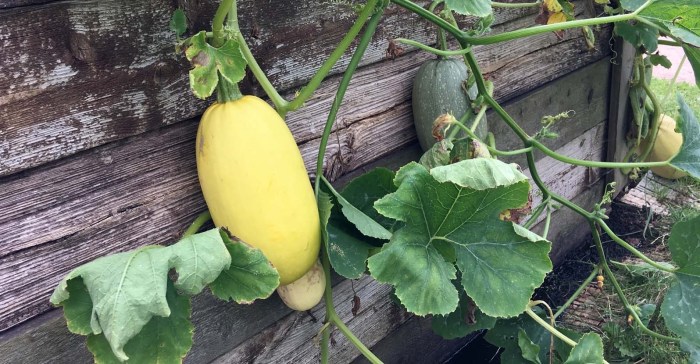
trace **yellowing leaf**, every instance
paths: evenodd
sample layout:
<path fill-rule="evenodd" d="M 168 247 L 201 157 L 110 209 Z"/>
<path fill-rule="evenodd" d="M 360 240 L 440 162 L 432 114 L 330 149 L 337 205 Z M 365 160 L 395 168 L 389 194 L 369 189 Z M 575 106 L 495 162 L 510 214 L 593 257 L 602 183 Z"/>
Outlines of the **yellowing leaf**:
<path fill-rule="evenodd" d="M 564 13 L 558 12 L 559 13 L 554 13 L 550 14 L 548 19 L 547 24 L 553 24 L 557 23 L 566 22 L 566 17 Z"/>
<path fill-rule="evenodd" d="M 558 1 L 559 0 L 544 0 L 544 4 L 546 8 L 549 13 L 560 13 L 563 11 L 563 7 L 561 5 Z"/>

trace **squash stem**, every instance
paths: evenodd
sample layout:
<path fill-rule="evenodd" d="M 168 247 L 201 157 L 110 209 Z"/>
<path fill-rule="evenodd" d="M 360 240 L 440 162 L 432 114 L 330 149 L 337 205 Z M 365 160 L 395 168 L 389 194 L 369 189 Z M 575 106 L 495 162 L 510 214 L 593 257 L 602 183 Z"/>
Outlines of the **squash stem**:
<path fill-rule="evenodd" d="M 217 85 L 217 102 L 224 103 L 237 100 L 243 97 L 237 84 L 232 83 L 227 80 L 220 75 L 219 76 L 219 81 Z"/>
<path fill-rule="evenodd" d="M 352 77 L 372 38 L 387 4 L 385 1 L 380 10 L 375 13 L 369 21 L 366 28 L 341 80 L 328 116 L 321 139 L 316 167 L 316 174 L 314 186 L 316 198 L 318 199 L 320 184 L 323 173 L 323 166 L 325 157 L 325 153 L 329 137 L 336 119 L 337 113 L 342 103 L 346 91 Z M 369 2 L 366 6 L 370 6 Z"/>
<path fill-rule="evenodd" d="M 607 277 L 607 280 L 611 282 L 617 294 L 626 310 L 635 320 L 642 331 L 651 336 L 667 341 L 679 343 L 681 339 L 660 334 L 651 330 L 642 322 L 634 308 L 629 303 L 621 287 L 617 281 L 607 262 L 606 256 L 605 255 L 597 226 L 590 219 L 589 222 L 598 254 L 600 258 L 600 263 Z"/>
<path fill-rule="evenodd" d="M 375 13 L 376 7 L 379 0 L 369 0 L 364 6 L 356 21 L 340 42 L 337 47 L 326 60 L 307 84 L 290 103 L 279 112 L 284 115 L 289 111 L 293 111 L 303 106 L 304 102 L 309 99 L 340 58 L 350 46 L 355 38 L 359 33 L 369 17 Z"/>
<path fill-rule="evenodd" d="M 553 317 L 555 319 L 561 315 L 585 290 L 597 275 L 600 270 L 598 267 L 594 267 L 594 268 L 587 278 L 584 280 L 574 293 L 562 306 L 558 308 Z"/>
<path fill-rule="evenodd" d="M 203 225 L 211 219 L 211 213 L 207 210 L 198 215 L 192 223 L 184 233 L 183 232 L 182 239 L 192 235 L 196 234 Z"/>

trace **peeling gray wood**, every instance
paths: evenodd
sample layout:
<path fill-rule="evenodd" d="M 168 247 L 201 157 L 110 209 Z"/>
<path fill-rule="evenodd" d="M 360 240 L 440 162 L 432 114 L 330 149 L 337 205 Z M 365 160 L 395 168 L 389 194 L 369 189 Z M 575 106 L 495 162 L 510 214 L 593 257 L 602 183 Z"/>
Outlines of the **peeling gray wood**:
<path fill-rule="evenodd" d="M 6 175 L 115 140 L 138 134 L 201 114 L 207 103 L 195 99 L 187 89 L 186 64 L 184 58 L 173 53 L 173 37 L 166 27 L 174 3 L 165 1 L 143 2 L 131 0 L 117 3 L 60 1 L 44 5 L 5 9 L 0 12 L 0 44 L 4 45 L 0 58 L 0 158 L 0 175 Z M 243 31 L 249 35 L 255 27 L 255 37 L 249 37 L 255 53 L 275 85 L 291 91 L 309 78 L 351 24 L 351 11 L 341 5 L 327 3 L 292 7 L 282 7 L 277 4 L 259 0 L 241 3 Z M 591 54 L 586 52 L 579 32 L 569 31 L 563 42 L 577 42 L 553 58 L 562 60 L 550 71 L 551 62 L 528 63 L 534 54 L 559 42 L 553 34 L 545 34 L 525 40 L 510 42 L 503 46 L 477 47 L 477 55 L 484 63 L 484 71 L 497 83 L 506 86 L 503 96 L 512 96 L 530 86 L 531 74 L 544 73 L 540 79 L 545 82 L 609 52 L 605 47 Z M 426 42 L 432 42 L 432 27 L 393 6 L 388 12 L 362 64 L 371 64 L 384 59 L 388 40 L 397 37 L 409 37 Z M 532 25 L 532 9 L 499 11 L 494 32 Z M 186 2 L 193 27 L 203 27 L 213 11 L 213 2 L 198 3 L 197 7 Z M 37 30 L 31 38 L 17 32 L 26 28 Z M 334 70 L 340 71 L 349 60 L 346 55 Z M 512 67 L 523 68 L 516 73 Z M 306 39 L 314 39 L 310 46 Z M 275 17 L 264 16 L 274 12 Z M 516 86 L 508 91 L 508 85 Z"/>
<path fill-rule="evenodd" d="M 612 161 L 622 161 L 629 150 L 627 146 L 627 134 L 630 129 L 630 124 L 632 120 L 631 113 L 631 107 L 629 99 L 629 92 L 633 71 L 634 58 L 636 54 L 636 50 L 634 46 L 620 38 L 615 38 L 615 49 L 617 56 L 613 62 L 613 67 L 611 72 L 612 84 L 610 91 L 609 124 L 608 131 L 608 138 L 611 142 L 608 151 L 607 160 Z M 622 191 L 627 183 L 629 178 L 617 168 L 613 173 L 609 175 L 608 182 L 616 182 L 616 194 Z"/>

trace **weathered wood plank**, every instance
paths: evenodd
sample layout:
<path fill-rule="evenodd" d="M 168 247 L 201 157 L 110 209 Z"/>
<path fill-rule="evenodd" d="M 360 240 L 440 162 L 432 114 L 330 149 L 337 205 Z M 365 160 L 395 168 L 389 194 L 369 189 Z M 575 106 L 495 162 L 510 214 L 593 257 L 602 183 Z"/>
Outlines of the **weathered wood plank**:
<path fill-rule="evenodd" d="M 632 79 L 634 60 L 636 53 L 635 47 L 631 44 L 618 37 L 615 40 L 615 51 L 617 55 L 611 71 L 612 85 L 610 92 L 609 125 L 608 130 L 608 138 L 611 142 L 608 151 L 607 160 L 612 161 L 622 161 L 629 150 L 627 146 L 627 134 L 630 128 L 631 114 L 631 104 L 629 100 L 629 86 Z M 608 182 L 616 182 L 616 194 L 622 191 L 629 179 L 621 170 L 617 169 L 609 175 Z"/>
<path fill-rule="evenodd" d="M 6 289 L 0 297 L 0 329 L 6 329 L 50 308 L 46 298 L 59 279 L 74 267 L 111 252 L 128 250 L 144 244 L 173 242 L 195 214 L 204 208 L 197 183 L 192 150 L 196 121 L 190 121 L 110 145 L 25 173 L 3 178 L 0 182 L 0 260 L 0 284 Z M 413 142 L 414 136 L 408 103 L 402 103 L 382 114 L 351 124 L 331 137 L 326 170 L 329 176 L 336 177 Z M 318 142 L 317 138 L 299 146 L 311 172 L 313 168 Z M 574 128 L 585 127 L 587 123 L 573 124 Z"/>
<path fill-rule="evenodd" d="M 9 31 L 0 36 L 5 47 L 0 57 L 0 91 L 0 124 L 3 134 L 0 140 L 0 175 L 5 175 L 111 141 L 147 131 L 201 114 L 206 104 L 193 98 L 187 89 L 186 66 L 183 58 L 172 53 L 172 37 L 166 30 L 172 3 L 132 1 L 116 3 L 62 1 L 41 6 L 5 10 L 0 15 Z M 253 48 L 273 81 L 283 89 L 295 88 L 310 76 L 351 23 L 350 12 L 329 3 L 310 9 L 285 8 L 261 0 L 242 4 L 242 14 L 252 14 L 250 19 L 244 17 L 243 24 L 250 27 L 257 21 L 258 39 L 253 38 Z M 500 46 L 477 47 L 477 57 L 484 60 L 484 70 L 505 86 L 501 96 L 508 97 L 532 86 L 532 75 L 541 73 L 541 84 L 608 52 L 607 48 L 600 47 L 601 51 L 579 55 L 584 44 L 578 31 L 566 32 L 565 42 L 577 39 L 576 45 L 561 51 L 557 68 L 550 70 L 543 61 L 529 63 L 529 55 L 558 43 L 554 35 L 546 34 Z M 363 65 L 383 60 L 388 38 L 411 37 L 423 41 L 431 41 L 433 37 L 429 26 L 412 18 L 404 11 L 393 8 L 384 19 L 378 36 L 370 47 Z M 532 17 L 521 17 L 532 10 L 509 10 L 498 14 L 503 23 L 494 27 L 494 32 L 532 24 Z M 203 9 L 194 12 L 192 23 L 198 24 L 210 16 L 206 2 Z M 37 28 L 40 34 L 27 39 L 14 32 L 25 27 Z M 274 8 L 274 21 L 259 14 L 272 13 Z M 315 39 L 311 46 L 298 39 Z M 342 68 L 347 61 L 347 56 L 339 64 L 336 71 Z M 335 21 L 328 20 L 328 14 L 334 14 Z M 573 62 L 563 61 L 570 56 Z M 422 55 L 414 61 L 427 57 Z M 136 37 L 132 34 L 147 34 Z"/>
<path fill-rule="evenodd" d="M 3 10 L 0 14 L 0 44 L 4 45 L 0 58 L 0 126 L 3 131 L 0 147 L 0 175 L 5 175 L 105 143 L 199 115 L 207 103 L 195 99 L 188 90 L 186 59 L 173 53 L 174 36 L 168 31 L 168 21 L 175 4 L 166 0 L 144 2 L 132 0 L 123 2 L 63 1 L 42 5 Z M 290 89 L 307 80 L 352 23 L 353 13 L 349 7 L 328 2 L 287 6 L 260 0 L 240 2 L 241 24 L 246 35 L 256 28 L 252 46 L 274 83 L 283 89 Z M 415 21 L 408 13 L 394 8 L 384 19 L 378 37 L 369 49 L 364 65 L 383 59 L 388 38 L 413 37 L 426 42 L 431 31 L 427 24 Z M 207 27 L 217 1 L 187 3 L 192 26 Z M 505 12 L 500 21 L 532 12 L 521 10 Z M 350 57 L 345 57 L 333 72 L 343 68 Z M 33 29 L 32 37 L 27 37 L 21 29 Z"/>

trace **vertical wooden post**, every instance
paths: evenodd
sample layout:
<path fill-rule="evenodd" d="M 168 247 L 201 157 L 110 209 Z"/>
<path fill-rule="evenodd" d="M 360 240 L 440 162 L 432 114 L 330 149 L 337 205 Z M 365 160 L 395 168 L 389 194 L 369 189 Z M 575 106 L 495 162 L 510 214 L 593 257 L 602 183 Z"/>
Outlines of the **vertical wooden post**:
<path fill-rule="evenodd" d="M 607 155 L 606 157 L 608 161 L 621 161 L 629 150 L 626 140 L 626 136 L 629 129 L 629 121 L 631 113 L 631 108 L 629 100 L 629 92 L 633 71 L 633 63 L 636 50 L 633 45 L 625 41 L 618 37 L 614 37 L 614 53 L 611 62 L 614 64 L 611 68 L 611 84 L 609 110 L 609 120 L 607 132 Z M 613 169 L 607 176 L 607 183 L 614 181 L 618 184 L 615 192 L 616 196 L 628 182 L 628 177 L 621 173 L 620 169 Z"/>

